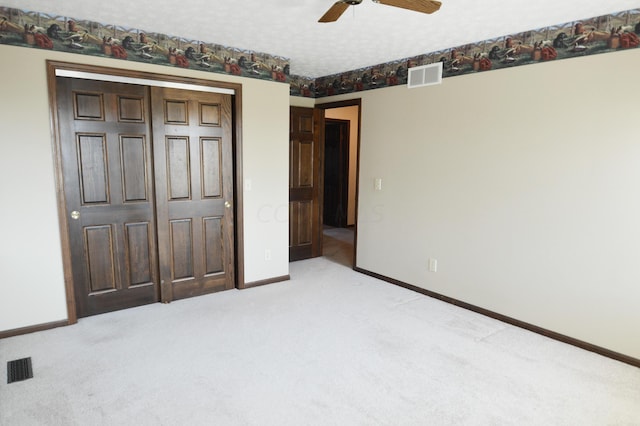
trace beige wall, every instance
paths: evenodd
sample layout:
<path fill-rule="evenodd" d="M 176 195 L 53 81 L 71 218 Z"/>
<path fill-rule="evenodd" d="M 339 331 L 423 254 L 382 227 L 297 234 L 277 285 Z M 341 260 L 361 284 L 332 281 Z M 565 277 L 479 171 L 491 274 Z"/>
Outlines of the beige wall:
<path fill-rule="evenodd" d="M 296 97 L 298 96 L 291 96 L 290 99 L 290 106 L 301 107 L 312 108 L 315 106 L 316 100 L 312 98 Z"/>
<path fill-rule="evenodd" d="M 640 152 L 637 122 L 640 113 L 638 69 L 640 50 L 632 50 L 444 79 L 442 85 L 409 90 L 404 87 L 375 90 L 358 94 L 362 99 L 361 148 L 357 266 L 639 359 L 640 289 Z M 428 258 L 438 259 L 437 273 L 428 271 Z M 383 178 L 382 191 L 374 191 L 374 178 Z M 350 98 L 342 95 L 330 101 Z"/>
<path fill-rule="evenodd" d="M 347 219 L 347 226 L 355 225 L 356 219 L 356 185 L 357 163 L 358 119 L 358 106 L 347 106 L 349 107 L 334 108 L 325 110 L 325 117 L 330 118 L 346 120 L 350 121 L 349 150 L 348 204 Z"/>
<path fill-rule="evenodd" d="M 640 146 L 637 142 L 635 121 L 640 108 L 636 98 L 640 84 L 636 74 L 640 51 L 633 50 L 445 79 L 442 85 L 412 90 L 401 87 L 361 92 L 362 106 L 357 266 L 640 359 L 640 341 L 637 337 L 640 293 L 640 190 Z M 3 122 L 2 155 L 0 159 L 0 236 L 0 267 L 4 275 L 0 285 L 0 331 L 64 319 L 66 315 L 46 87 L 45 58 L 90 63 L 243 83 L 244 176 L 252 181 L 252 189 L 244 194 L 246 280 L 253 281 L 288 274 L 288 87 L 281 84 L 55 52 L 0 46 L 2 65 L 0 116 Z M 428 258 L 438 259 L 438 272 L 428 272 Z M 373 191 L 374 178 L 383 178 L 382 191 Z M 273 261 L 264 261 L 264 249 L 272 249 Z M 292 103 L 311 107 L 310 100 L 300 98 Z M 335 101 L 357 97 L 351 95 L 331 98 Z"/>
<path fill-rule="evenodd" d="M 0 281 L 0 331 L 67 319 L 55 188 L 45 60 L 51 59 L 169 74 L 240 83 L 243 87 L 243 170 L 245 179 L 251 180 L 251 190 L 244 192 L 245 278 L 248 282 L 288 275 L 288 138 L 289 86 L 283 84 L 125 61 L 96 58 L 91 56 L 53 52 L 0 45 L 2 72 L 0 80 L 2 131 L 0 163 L 0 198 L 2 202 L 0 213 L 0 269 L 4 278 Z M 271 250 L 272 260 L 265 261 L 265 249 Z"/>

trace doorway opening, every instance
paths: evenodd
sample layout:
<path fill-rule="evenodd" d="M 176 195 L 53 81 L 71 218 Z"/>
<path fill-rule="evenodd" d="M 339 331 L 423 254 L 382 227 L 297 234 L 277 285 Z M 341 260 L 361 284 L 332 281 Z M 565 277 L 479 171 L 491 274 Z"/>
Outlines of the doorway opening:
<path fill-rule="evenodd" d="M 357 199 L 358 161 L 360 134 L 360 99 L 316 105 L 316 107 L 324 110 L 325 124 L 324 128 L 323 173 L 324 194 L 323 199 L 323 236 L 322 255 L 335 262 L 354 268 L 356 264 L 357 218 Z"/>

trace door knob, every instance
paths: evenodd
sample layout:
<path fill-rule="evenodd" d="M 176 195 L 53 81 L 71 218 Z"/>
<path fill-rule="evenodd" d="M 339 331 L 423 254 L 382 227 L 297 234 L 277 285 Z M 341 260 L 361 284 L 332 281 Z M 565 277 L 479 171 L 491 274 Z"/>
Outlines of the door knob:
<path fill-rule="evenodd" d="M 225 204 L 224 204 L 226 208 L 230 208 L 231 207 L 231 203 L 229 201 L 225 201 Z"/>
<path fill-rule="evenodd" d="M 80 216 L 80 212 L 78 211 L 72 211 L 71 214 L 71 218 L 75 220 L 78 220 Z"/>

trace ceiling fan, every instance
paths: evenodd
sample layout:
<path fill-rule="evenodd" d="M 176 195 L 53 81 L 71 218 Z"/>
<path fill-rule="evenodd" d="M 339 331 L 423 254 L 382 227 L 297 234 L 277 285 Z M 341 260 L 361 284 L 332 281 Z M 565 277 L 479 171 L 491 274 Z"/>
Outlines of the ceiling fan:
<path fill-rule="evenodd" d="M 441 3 L 440 1 L 430 0 L 373 0 L 374 2 L 387 5 L 429 14 L 439 10 Z M 335 22 L 346 10 L 350 6 L 354 6 L 360 4 L 363 0 L 339 0 L 331 6 L 324 15 L 317 21 L 321 23 Z"/>

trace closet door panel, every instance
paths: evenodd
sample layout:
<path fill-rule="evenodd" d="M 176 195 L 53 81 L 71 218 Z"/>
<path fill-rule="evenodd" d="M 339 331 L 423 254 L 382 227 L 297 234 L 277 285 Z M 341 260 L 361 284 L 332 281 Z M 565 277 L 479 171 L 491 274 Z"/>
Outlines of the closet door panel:
<path fill-rule="evenodd" d="M 166 301 L 233 288 L 235 284 L 234 267 L 234 230 L 231 99 L 229 95 L 160 88 L 151 88 L 153 110 L 164 112 L 153 116 L 154 158 L 160 270 L 162 286 L 162 300 Z"/>
<path fill-rule="evenodd" d="M 82 317 L 159 301 L 159 280 L 155 231 L 155 212 L 152 182 L 149 178 L 152 172 L 152 161 L 149 143 L 150 138 L 149 93 L 148 87 L 126 84 L 57 77 L 56 82 L 57 108 L 66 210 L 68 239 L 70 243 L 70 262 L 73 278 L 76 315 Z"/>

